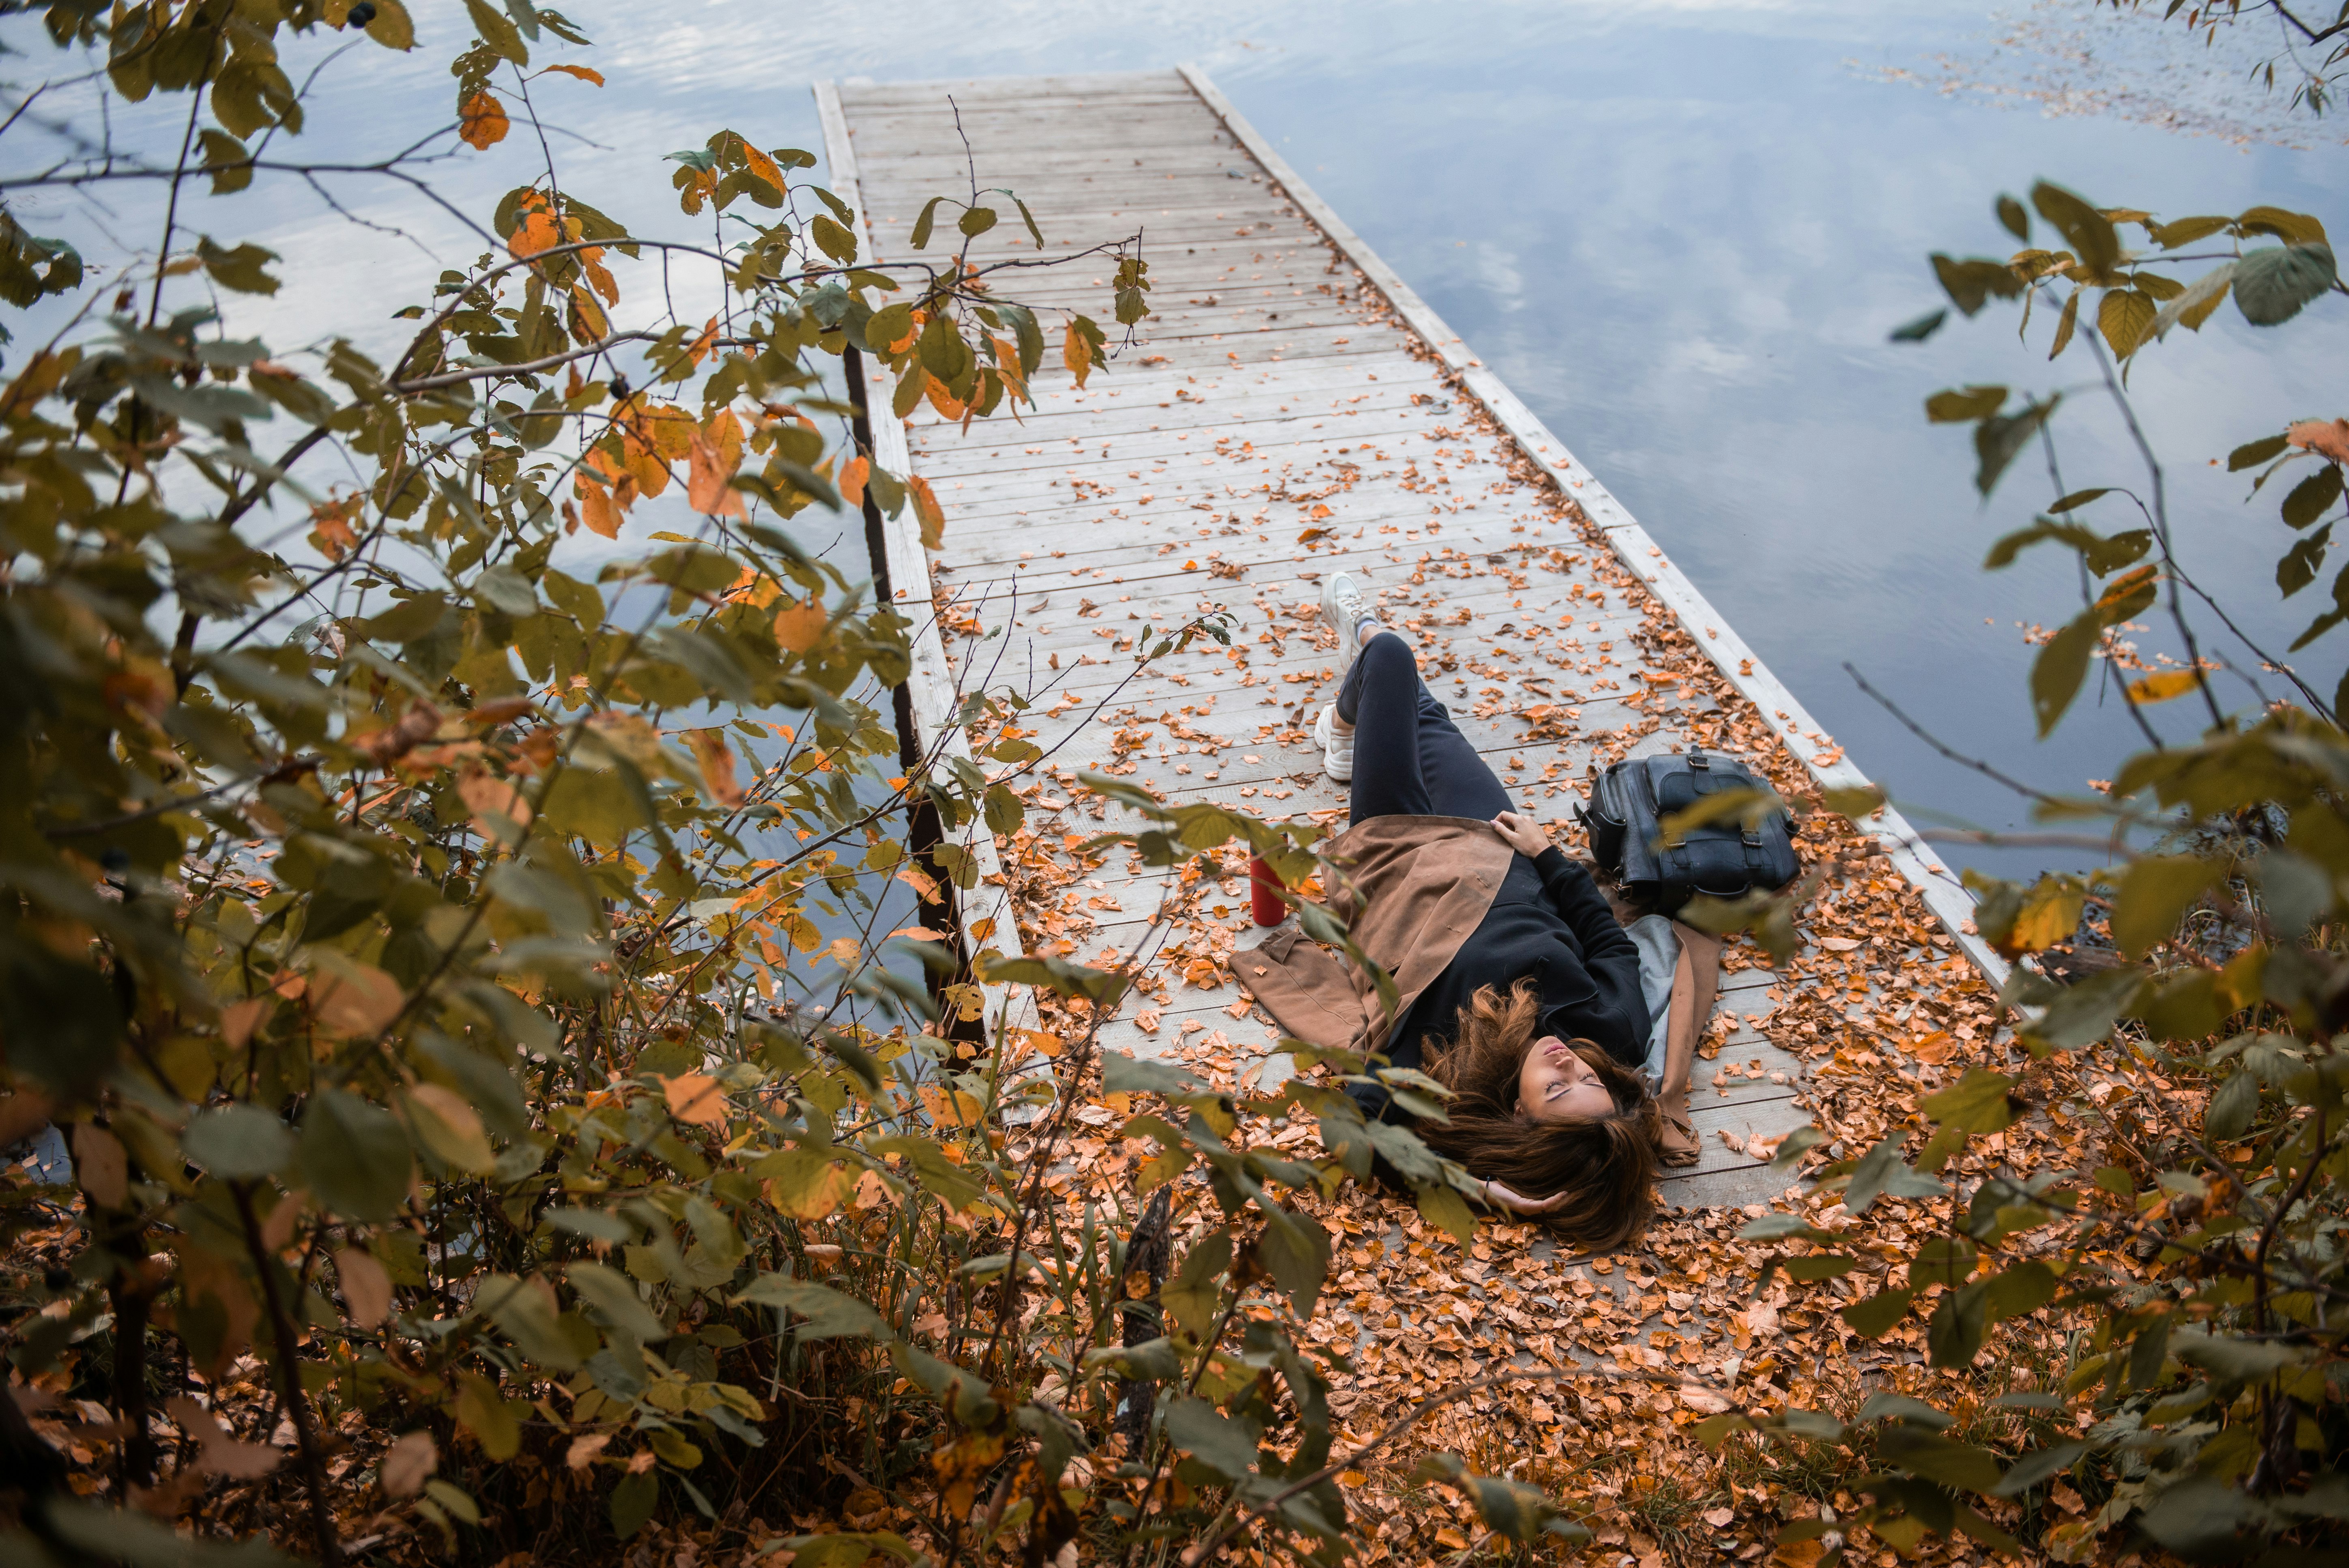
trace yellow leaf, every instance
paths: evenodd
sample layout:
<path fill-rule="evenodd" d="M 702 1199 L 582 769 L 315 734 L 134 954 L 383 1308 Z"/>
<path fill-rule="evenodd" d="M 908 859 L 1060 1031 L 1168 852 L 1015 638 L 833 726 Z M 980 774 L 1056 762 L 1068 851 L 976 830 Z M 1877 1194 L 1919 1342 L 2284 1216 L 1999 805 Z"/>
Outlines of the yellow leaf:
<path fill-rule="evenodd" d="M 785 608 L 776 615 L 773 627 L 778 644 L 791 653 L 804 654 L 816 645 L 823 636 L 827 622 L 827 613 L 822 603 L 812 597 L 806 602 Z"/>
<path fill-rule="evenodd" d="M 478 91 L 461 107 L 460 130 L 461 139 L 479 150 L 484 150 L 504 139 L 510 130 L 510 119 L 499 99 L 486 91 Z"/>
<path fill-rule="evenodd" d="M 2037 952 L 2072 939 L 2077 929 L 2085 903 L 2085 891 L 2075 879 L 2050 875 L 2042 879 L 2027 894 L 2005 944 L 2009 951 Z"/>
<path fill-rule="evenodd" d="M 1071 321 L 1064 334 L 1062 351 L 1063 364 L 1074 374 L 1080 389 L 1083 388 L 1092 365 L 1091 346 Z"/>
<path fill-rule="evenodd" d="M 2170 670 L 2158 672 L 2130 683 L 2127 688 L 2129 698 L 2135 703 L 2148 704 L 2168 700 L 2195 689 L 2198 683 L 2195 672 L 2189 670 Z"/>
<path fill-rule="evenodd" d="M 785 178 L 780 169 L 768 155 L 745 141 L 740 144 L 749 171 L 770 186 L 780 199 L 787 194 Z"/>

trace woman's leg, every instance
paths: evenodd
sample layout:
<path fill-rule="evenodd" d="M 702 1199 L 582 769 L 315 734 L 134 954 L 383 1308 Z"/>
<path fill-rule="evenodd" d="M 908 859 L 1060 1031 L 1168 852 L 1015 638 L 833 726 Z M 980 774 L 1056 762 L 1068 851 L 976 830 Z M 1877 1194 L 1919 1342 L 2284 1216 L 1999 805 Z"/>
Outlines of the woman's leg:
<path fill-rule="evenodd" d="M 1382 631 L 1363 647 L 1337 698 L 1337 718 L 1353 727 L 1354 767 L 1349 820 L 1357 822 L 1382 815 L 1442 815 L 1490 819 L 1512 805 L 1500 783 L 1421 682 L 1412 648 L 1399 635 Z"/>

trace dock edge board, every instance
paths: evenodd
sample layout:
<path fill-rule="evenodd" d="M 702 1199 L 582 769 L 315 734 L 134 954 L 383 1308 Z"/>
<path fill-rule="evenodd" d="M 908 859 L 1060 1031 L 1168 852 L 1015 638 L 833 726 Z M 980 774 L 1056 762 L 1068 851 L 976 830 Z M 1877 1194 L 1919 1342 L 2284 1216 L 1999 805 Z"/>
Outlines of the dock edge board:
<path fill-rule="evenodd" d="M 910 667 L 906 683 L 917 743 L 948 759 L 972 760 L 966 732 L 953 721 L 961 701 L 934 608 L 930 566 L 910 504 L 893 518 L 883 516 L 884 561 L 874 565 L 886 573 L 894 605 L 913 623 Z M 957 890 L 960 947 L 972 960 L 990 947 L 1008 957 L 1024 956 L 1009 885 L 991 831 L 976 821 L 960 843 L 977 872 L 971 889 Z M 854 151 L 835 83 L 826 78 L 812 84 L 825 143 L 830 190 L 852 209 L 868 256 L 879 256 L 878 236 L 864 208 Z M 893 386 L 868 357 L 865 394 L 874 445 L 872 459 L 878 467 L 901 475 L 912 472 L 910 448 L 903 422 L 892 410 Z M 1033 1002 L 1000 984 L 984 986 L 981 1024 L 992 1040 L 1005 1027 L 1034 1027 Z"/>
<path fill-rule="evenodd" d="M 1599 530 L 1620 562 L 1664 604 L 1731 684 L 1766 716 L 1780 714 L 1790 730 L 1825 733 L 1800 703 L 1606 488 L 1370 246 L 1309 186 L 1195 64 L 1177 67 L 1185 80 L 1315 226 L 1374 285 L 1526 454 Z M 1913 828 L 1888 803 L 1864 823 L 1957 945 L 1993 986 L 2003 985 L 2010 967 L 1971 926 L 1974 901 L 1955 876 L 1926 859 Z M 1792 738 L 1781 737 L 1823 789 L 1866 789 L 1872 783 L 1860 769 L 1837 755 L 1832 762 L 1806 755 Z"/>

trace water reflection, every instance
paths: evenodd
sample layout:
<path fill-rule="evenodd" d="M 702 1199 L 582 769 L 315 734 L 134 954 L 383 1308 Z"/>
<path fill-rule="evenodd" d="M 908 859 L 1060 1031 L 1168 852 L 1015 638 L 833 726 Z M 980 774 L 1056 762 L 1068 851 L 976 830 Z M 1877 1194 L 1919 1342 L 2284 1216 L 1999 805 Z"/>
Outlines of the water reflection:
<path fill-rule="evenodd" d="M 1990 201 L 2041 175 L 2169 215 L 2272 203 L 2337 216 L 2346 168 L 2338 154 L 2189 136 L 2111 115 L 2045 119 L 1971 93 L 1928 93 L 1882 77 L 1996 51 L 2002 33 L 1979 5 L 1761 4 L 1142 4 L 1018 0 L 972 11 L 939 1 L 784 15 L 745 0 L 692 8 L 622 8 L 596 20 L 607 88 L 547 84 L 566 181 L 643 232 L 681 232 L 660 155 L 730 124 L 765 145 L 822 146 L 806 82 L 825 76 L 903 79 L 1154 67 L 1193 58 L 1616 492 L 1865 768 L 1909 800 L 1936 804 L 1990 827 L 2019 822 L 2017 804 L 1976 776 L 1933 755 L 1862 696 L 1839 668 L 1849 659 L 1960 749 L 2004 755 L 2036 780 L 2064 789 L 2106 772 L 2133 737 L 2114 704 L 2086 707 L 2049 743 L 2032 741 L 2021 623 L 2065 619 L 2076 602 L 2074 573 L 2049 554 L 1991 578 L 1978 569 L 1989 541 L 2024 520 L 2048 479 L 2020 465 L 1992 506 L 1976 504 L 1964 432 L 1926 427 L 1920 402 L 1937 387 L 1984 380 L 2085 392 L 2085 360 L 2046 366 L 2014 346 L 2012 314 L 1996 311 L 1916 347 L 1886 344 L 1885 331 L 1935 302 L 1922 258 L 1930 249 L 2004 253 Z M 2264 638 L 2284 645 L 2305 616 L 2279 607 L 2269 572 L 2287 531 L 2208 459 L 2292 418 L 2336 415 L 2349 325 L 2332 299 L 2306 324 L 2262 334 L 2225 310 L 2199 336 L 2150 355 L 2133 377 L 2142 417 L 2170 464 L 2184 560 Z M 433 273 L 485 248 L 443 211 L 378 181 L 340 182 L 344 205 L 398 237 L 357 229 L 300 188 L 191 204 L 196 227 L 257 236 L 287 257 L 266 331 L 281 346 L 347 330 L 354 288 L 388 310 L 425 295 Z M 377 154 L 371 127 L 446 111 L 450 91 L 442 40 L 404 60 L 372 53 L 329 68 L 326 91 L 364 91 L 373 111 L 305 140 L 310 155 Z M 28 227 L 92 242 L 154 232 L 149 190 L 115 188 L 102 210 L 39 195 L 22 205 Z M 2060 450 L 2069 485 L 2141 481 L 2110 408 L 2079 396 Z M 451 201 L 478 212 L 533 172 L 521 137 L 435 171 Z M 112 129 L 125 145 L 166 146 L 170 105 L 148 106 Z M 2319 645 L 2312 685 L 2331 690 L 2344 656 Z M 2031 15 L 2075 21 L 2095 7 L 2066 0 Z M 386 320 L 364 347 L 396 342 L 401 324 Z"/>

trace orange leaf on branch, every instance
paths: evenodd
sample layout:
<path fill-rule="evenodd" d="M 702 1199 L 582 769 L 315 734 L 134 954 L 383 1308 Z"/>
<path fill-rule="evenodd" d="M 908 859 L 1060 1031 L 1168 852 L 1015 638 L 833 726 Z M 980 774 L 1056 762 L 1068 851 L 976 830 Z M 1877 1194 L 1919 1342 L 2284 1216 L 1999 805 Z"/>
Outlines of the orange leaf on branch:
<path fill-rule="evenodd" d="M 461 139 L 477 149 L 484 150 L 504 139 L 510 130 L 510 119 L 500 100 L 488 91 L 477 91 L 460 108 L 460 133 Z"/>
<path fill-rule="evenodd" d="M 805 654 L 820 641 L 828 620 L 826 609 L 820 601 L 812 598 L 803 603 L 787 607 L 776 614 L 773 628 L 778 644 L 793 654 Z"/>
<path fill-rule="evenodd" d="M 905 483 L 918 520 L 923 548 L 929 551 L 940 550 L 943 545 L 944 519 L 941 506 L 930 483 L 923 476 L 908 474 Z"/>

